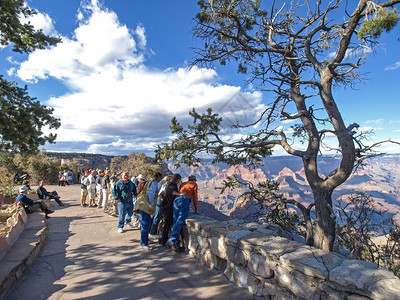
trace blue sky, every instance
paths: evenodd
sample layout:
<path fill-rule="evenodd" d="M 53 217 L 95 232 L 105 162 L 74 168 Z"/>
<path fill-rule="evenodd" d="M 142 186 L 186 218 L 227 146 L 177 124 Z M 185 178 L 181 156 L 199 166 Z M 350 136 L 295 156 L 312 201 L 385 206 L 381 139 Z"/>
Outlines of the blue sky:
<path fill-rule="evenodd" d="M 28 85 L 30 95 L 38 98 L 42 103 L 54 107 L 56 116 L 61 118 L 62 125 L 58 132 L 57 143 L 43 147 L 49 151 L 83 152 L 116 155 L 125 155 L 133 151 L 153 154 L 155 146 L 170 139 L 168 126 L 173 115 L 184 122 L 188 120 L 188 113 L 193 107 L 202 112 L 210 106 L 229 121 L 238 118 L 242 121 L 251 120 L 271 100 L 270 96 L 263 94 L 254 86 L 246 86 L 244 76 L 236 74 L 234 66 L 222 67 L 218 66 L 214 69 L 187 68 L 194 57 L 193 47 L 201 45 L 201 41 L 193 39 L 191 31 L 194 24 L 192 20 L 198 10 L 197 1 L 179 0 L 168 1 L 162 0 L 135 1 L 131 0 L 80 1 L 74 0 L 62 1 L 30 0 L 27 4 L 39 12 L 30 22 L 49 34 L 62 36 L 64 42 L 48 50 L 36 51 L 28 55 L 14 53 L 7 47 L 1 48 L 0 72 L 9 79 Z M 375 129 L 375 136 L 371 142 L 390 138 L 400 142 L 400 98 L 399 94 L 400 72 L 400 32 L 399 26 L 389 34 L 384 34 L 381 40 L 382 47 L 370 53 L 361 71 L 366 73 L 366 82 L 357 85 L 356 89 L 336 90 L 335 98 L 347 124 L 356 122 L 364 129 Z M 246 107 L 241 106 L 238 111 L 228 111 L 229 103 L 244 100 Z M 390 144 L 381 148 L 384 152 L 400 152 L 398 146 Z M 282 150 L 276 147 L 276 154 L 284 154 Z M 285 124 L 287 131 L 291 124 Z M 237 138 L 242 133 L 235 133 Z"/>

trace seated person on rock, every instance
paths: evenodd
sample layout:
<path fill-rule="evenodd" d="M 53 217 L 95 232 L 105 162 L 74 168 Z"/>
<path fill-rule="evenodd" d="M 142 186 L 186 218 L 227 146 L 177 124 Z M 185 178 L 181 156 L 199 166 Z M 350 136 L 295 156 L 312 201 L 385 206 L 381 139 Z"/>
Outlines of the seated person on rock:
<path fill-rule="evenodd" d="M 36 191 L 40 199 L 46 200 L 49 199 L 53 199 L 57 202 L 59 206 L 64 206 L 64 204 L 60 201 L 60 197 L 58 195 L 56 191 L 48 192 L 44 187 L 44 183 L 45 182 L 41 181 L 39 182 L 39 186 Z"/>
<path fill-rule="evenodd" d="M 25 186 L 21 186 L 19 190 L 20 194 L 16 197 L 16 203 L 20 203 L 24 206 L 27 213 L 31 213 L 40 208 L 45 214 L 46 219 L 51 218 L 47 215 L 53 213 L 53 211 L 48 209 L 47 205 L 42 201 L 34 201 L 27 197 L 28 188 Z"/>

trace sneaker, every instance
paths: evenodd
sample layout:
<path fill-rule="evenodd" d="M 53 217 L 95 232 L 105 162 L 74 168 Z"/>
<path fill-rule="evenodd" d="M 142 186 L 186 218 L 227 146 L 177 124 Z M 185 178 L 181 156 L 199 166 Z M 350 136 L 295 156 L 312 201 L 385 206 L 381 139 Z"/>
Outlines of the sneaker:
<path fill-rule="evenodd" d="M 137 220 L 134 224 L 134 226 L 138 227 L 139 229 L 140 227 L 140 222 L 138 221 Z"/>
<path fill-rule="evenodd" d="M 145 246 L 141 245 L 140 248 L 147 251 L 154 249 L 152 247 L 148 245 L 143 245 Z"/>
<path fill-rule="evenodd" d="M 45 213 L 48 214 L 52 214 L 54 211 L 47 209 Z"/>
<path fill-rule="evenodd" d="M 166 245 L 168 248 L 176 252 L 178 252 L 178 248 L 175 244 L 168 242 L 167 241 Z"/>
<path fill-rule="evenodd" d="M 125 225 L 131 228 L 135 227 L 133 226 L 132 223 L 125 223 Z"/>
<path fill-rule="evenodd" d="M 122 228 L 118 228 L 118 233 L 123 233 L 124 231 L 124 229 Z"/>
<path fill-rule="evenodd" d="M 149 234 L 149 238 L 150 238 L 154 240 L 158 240 L 159 236 L 157 235 Z"/>

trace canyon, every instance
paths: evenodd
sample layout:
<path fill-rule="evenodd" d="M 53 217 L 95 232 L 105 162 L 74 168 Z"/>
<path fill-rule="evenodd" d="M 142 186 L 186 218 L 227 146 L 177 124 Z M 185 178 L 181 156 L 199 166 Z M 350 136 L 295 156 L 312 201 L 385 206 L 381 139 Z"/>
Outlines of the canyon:
<path fill-rule="evenodd" d="M 172 172 L 179 172 L 184 178 L 190 175 L 196 175 L 199 187 L 199 200 L 211 204 L 224 215 L 236 218 L 244 218 L 248 215 L 252 214 L 257 207 L 248 202 L 248 199 L 238 199 L 243 190 L 226 191 L 221 194 L 220 188 L 227 177 L 234 175 L 253 183 L 261 182 L 267 179 L 277 181 L 280 185 L 280 192 L 287 198 L 294 199 L 304 204 L 313 203 L 313 195 L 306 179 L 301 159 L 293 156 L 274 156 L 263 159 L 261 166 L 253 169 L 246 168 L 242 165 L 231 166 L 221 163 L 214 163 L 210 160 L 204 160 L 196 167 L 185 167 L 175 168 L 172 162 L 167 165 Z M 335 206 L 338 200 L 356 192 L 362 192 L 374 198 L 374 206 L 392 216 L 400 223 L 400 167 L 400 155 L 394 154 L 374 157 L 370 159 L 356 169 L 349 179 L 335 190 L 332 197 Z M 322 176 L 326 176 L 340 164 L 340 156 L 322 156 L 319 160 L 319 171 Z"/>

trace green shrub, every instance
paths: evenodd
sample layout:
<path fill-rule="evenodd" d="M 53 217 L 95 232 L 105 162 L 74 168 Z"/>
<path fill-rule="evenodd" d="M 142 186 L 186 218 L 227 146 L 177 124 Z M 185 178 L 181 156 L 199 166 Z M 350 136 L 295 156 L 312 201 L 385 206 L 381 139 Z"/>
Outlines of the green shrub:
<path fill-rule="evenodd" d="M 29 174 L 30 178 L 30 183 L 36 185 L 42 180 L 48 184 L 56 184 L 58 181 L 58 175 L 59 171 L 72 170 L 77 170 L 83 168 L 80 164 L 72 161 L 60 160 L 53 158 L 47 156 L 45 151 L 42 151 L 34 155 L 24 155 L 18 154 L 14 156 L 13 162 L 17 167 L 17 169 Z"/>
<path fill-rule="evenodd" d="M 13 176 L 6 168 L 2 167 L 0 167 L 0 194 L 3 194 L 5 198 L 12 197 L 18 195 L 18 192 L 14 186 Z"/>

